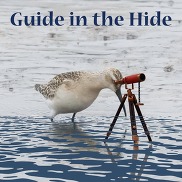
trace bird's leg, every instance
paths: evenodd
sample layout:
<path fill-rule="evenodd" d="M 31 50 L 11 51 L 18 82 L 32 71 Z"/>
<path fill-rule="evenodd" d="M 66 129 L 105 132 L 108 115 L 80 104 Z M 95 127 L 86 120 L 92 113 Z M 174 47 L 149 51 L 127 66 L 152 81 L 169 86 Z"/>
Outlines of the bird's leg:
<path fill-rule="evenodd" d="M 75 118 L 76 113 L 73 113 L 72 120 L 73 123 Z"/>
<path fill-rule="evenodd" d="M 56 114 L 53 110 L 52 113 L 50 117 L 51 122 L 53 122 L 54 116 L 55 118 Z"/>

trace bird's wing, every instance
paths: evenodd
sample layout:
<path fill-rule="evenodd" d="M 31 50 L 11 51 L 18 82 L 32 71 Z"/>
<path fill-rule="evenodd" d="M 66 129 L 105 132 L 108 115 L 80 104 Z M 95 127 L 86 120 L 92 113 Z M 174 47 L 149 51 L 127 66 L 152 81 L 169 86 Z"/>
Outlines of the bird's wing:
<path fill-rule="evenodd" d="M 75 81 L 71 79 L 66 79 L 62 82 L 61 87 L 63 87 L 67 90 L 75 89 L 77 86 L 76 81 Z"/>
<path fill-rule="evenodd" d="M 47 84 L 42 84 L 44 85 L 37 84 L 35 85 L 35 89 L 41 93 L 45 98 L 50 99 L 54 97 L 57 90 L 60 89 L 69 90 L 73 89 L 77 86 L 76 82 L 80 79 L 80 75 L 84 73 L 77 71 L 75 72 L 70 72 L 64 73 L 57 75 Z"/>
<path fill-rule="evenodd" d="M 70 90 L 75 88 L 77 84 L 74 83 L 76 82 L 71 79 L 65 79 L 61 81 L 53 80 L 47 84 L 44 88 L 44 92 L 40 92 L 45 98 L 50 99 L 54 97 L 57 90 L 60 89 L 66 90 Z"/>

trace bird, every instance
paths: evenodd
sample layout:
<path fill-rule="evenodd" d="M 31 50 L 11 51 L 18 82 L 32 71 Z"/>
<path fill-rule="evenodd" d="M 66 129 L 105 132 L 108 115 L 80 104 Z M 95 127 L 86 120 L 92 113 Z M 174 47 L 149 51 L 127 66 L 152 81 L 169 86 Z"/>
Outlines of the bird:
<path fill-rule="evenodd" d="M 49 108 L 52 110 L 51 121 L 53 121 L 54 117 L 59 114 L 69 113 L 73 113 L 72 120 L 74 122 L 75 114 L 89 107 L 95 100 L 99 94 L 102 89 L 108 88 L 114 92 L 115 92 L 121 103 L 122 96 L 121 91 L 121 84 L 116 84 L 115 81 L 122 79 L 122 74 L 118 69 L 114 68 L 108 68 L 101 71 L 94 72 L 88 71 L 74 71 L 62 73 L 57 75 L 53 78 L 46 84 L 35 84 L 35 90 L 39 92 L 44 96 L 48 103 Z"/>

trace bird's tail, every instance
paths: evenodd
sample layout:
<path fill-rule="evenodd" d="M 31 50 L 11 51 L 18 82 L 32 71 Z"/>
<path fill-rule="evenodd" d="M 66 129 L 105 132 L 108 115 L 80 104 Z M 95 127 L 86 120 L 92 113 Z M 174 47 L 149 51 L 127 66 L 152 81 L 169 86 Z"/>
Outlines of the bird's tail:
<path fill-rule="evenodd" d="M 36 84 L 35 86 L 35 90 L 39 92 L 46 98 L 48 98 L 47 92 L 46 85 L 42 84 Z"/>
<path fill-rule="evenodd" d="M 35 90 L 40 92 L 40 90 L 41 84 L 36 84 L 35 86 Z"/>

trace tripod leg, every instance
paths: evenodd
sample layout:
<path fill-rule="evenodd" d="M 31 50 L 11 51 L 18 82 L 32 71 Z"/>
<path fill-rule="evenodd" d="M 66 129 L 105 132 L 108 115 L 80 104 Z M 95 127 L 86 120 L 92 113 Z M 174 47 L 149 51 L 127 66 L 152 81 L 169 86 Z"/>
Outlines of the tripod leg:
<path fill-rule="evenodd" d="M 137 106 L 137 101 L 135 95 L 134 97 L 134 104 L 139 117 L 143 127 L 144 131 L 147 136 L 149 141 L 153 141 L 152 140 L 150 136 L 150 133 L 149 132 L 146 124 L 140 109 L 138 105 Z"/>
<path fill-rule="evenodd" d="M 133 143 L 137 143 L 138 139 L 137 131 L 136 122 L 135 116 L 134 105 L 133 100 L 133 96 L 134 95 L 128 97 L 129 106 L 130 114 L 131 125 L 132 135 L 132 140 L 135 142 Z"/>
<path fill-rule="evenodd" d="M 112 122 L 110 126 L 109 131 L 108 131 L 106 136 L 105 139 L 109 139 L 107 138 L 109 137 L 111 133 L 118 118 L 122 108 L 123 108 L 126 98 L 127 98 L 127 94 L 126 94 L 122 97 L 121 102 L 121 103 L 118 109 Z"/>

